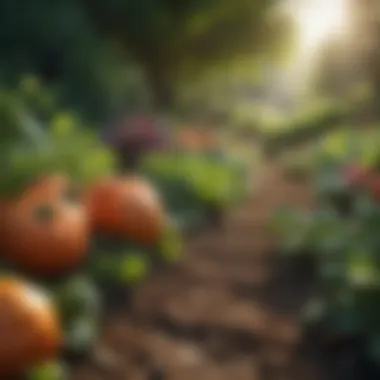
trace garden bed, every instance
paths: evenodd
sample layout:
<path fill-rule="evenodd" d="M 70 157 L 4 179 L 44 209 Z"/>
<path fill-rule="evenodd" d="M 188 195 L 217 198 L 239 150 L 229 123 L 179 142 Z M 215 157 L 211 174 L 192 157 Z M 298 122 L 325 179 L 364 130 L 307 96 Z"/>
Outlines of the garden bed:
<path fill-rule="evenodd" d="M 304 204 L 309 202 L 306 187 L 285 183 L 276 168 L 271 168 L 265 175 L 263 187 L 258 195 L 242 207 L 231 214 L 227 220 L 223 231 L 210 231 L 188 241 L 185 257 L 183 261 L 151 277 L 137 289 L 131 310 L 109 318 L 105 328 L 103 341 L 117 362 L 105 369 L 97 369 L 94 364 L 82 365 L 75 371 L 74 379 L 121 379 L 123 375 L 133 379 L 218 379 L 251 379 L 264 380 L 289 378 L 293 380 L 324 379 L 324 362 L 314 354 L 308 357 L 302 349 L 301 327 L 297 320 L 297 315 L 304 299 L 313 289 L 303 265 L 284 264 L 279 262 L 269 233 L 265 226 L 266 219 L 277 204 L 287 200 Z"/>
<path fill-rule="evenodd" d="M 113 157 L 93 134 L 89 134 L 72 120 L 56 123 L 44 137 L 31 127 L 30 118 L 27 114 L 24 127 L 28 126 L 28 150 L 16 150 L 10 143 L 4 153 L 4 173 L 2 186 L 4 246 L 2 292 L 14 310 L 29 313 L 31 327 L 19 339 L 28 339 L 28 361 L 3 362 L 3 371 L 26 372 L 28 380 L 96 379 L 177 380 L 198 378 L 279 380 L 285 377 L 295 380 L 308 378 L 325 379 L 329 367 L 324 346 L 308 354 L 301 314 L 303 304 L 314 292 L 315 282 L 305 263 L 284 259 L 268 222 L 278 205 L 286 202 L 293 206 L 315 206 L 309 182 L 288 180 L 279 165 L 272 162 L 263 163 L 263 171 L 255 173 L 255 179 L 260 185 L 257 193 L 250 195 L 247 180 L 255 170 L 246 160 L 237 160 L 220 146 L 207 151 L 169 151 L 146 154 L 133 173 L 119 175 L 115 168 Z M 68 226 L 55 216 L 69 218 L 75 213 L 77 226 L 57 235 L 56 225 Z M 345 336 L 344 352 L 349 352 L 349 358 L 360 359 L 360 352 L 352 353 L 351 346 L 359 347 L 351 336 Z M 37 334 L 29 334 L 36 329 L 46 343 L 46 351 L 34 352 Z M 56 372 L 64 369 L 67 364 L 70 373 L 62 377 Z M 181 256 L 182 236 L 185 231 L 185 255 Z M 20 319 L 7 314 L 11 326 Z M 42 286 L 41 293 L 33 291 L 35 283 Z M 326 184 L 335 186 L 338 182 L 329 180 Z M 38 309 L 34 296 L 42 302 Z M 302 229 L 296 229 L 296 235 L 302 235 Z M 51 297 L 39 297 L 46 291 Z M 48 361 L 46 367 L 35 364 Z M 318 348 L 315 338 L 311 346 Z"/>
<path fill-rule="evenodd" d="M 107 317 L 102 344 L 115 360 L 102 368 L 90 363 L 78 367 L 72 379 L 122 379 L 124 375 L 136 380 L 181 379 L 215 379 L 296 380 L 313 379 L 317 380 L 378 379 L 379 375 L 376 369 L 363 354 L 360 337 L 349 334 L 338 335 L 325 329 L 304 330 L 299 319 L 299 314 L 304 301 L 315 292 L 316 284 L 312 266 L 307 258 L 282 259 L 266 226 L 267 217 L 283 202 L 291 202 L 295 205 L 308 206 L 311 202 L 308 184 L 292 183 L 285 179 L 277 168 L 272 166 L 267 171 L 259 194 L 229 216 L 223 231 L 213 230 L 192 238 L 187 243 L 186 254 L 182 262 L 167 268 L 151 277 L 136 290 L 131 310 Z"/>

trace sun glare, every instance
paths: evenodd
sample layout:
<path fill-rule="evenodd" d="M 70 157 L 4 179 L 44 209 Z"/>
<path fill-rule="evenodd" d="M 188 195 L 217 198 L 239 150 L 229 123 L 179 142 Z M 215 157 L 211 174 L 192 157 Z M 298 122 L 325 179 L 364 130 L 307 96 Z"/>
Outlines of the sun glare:
<path fill-rule="evenodd" d="M 282 75 L 282 85 L 288 88 L 289 95 L 294 97 L 301 96 L 303 92 L 307 87 L 309 83 L 309 79 L 313 77 L 315 66 L 318 61 L 318 55 L 325 44 L 332 40 L 339 41 L 344 41 L 349 22 L 348 11 L 348 0 L 287 0 L 285 4 L 285 8 L 295 23 L 297 33 L 294 43 L 293 58 L 289 63 L 288 67 L 283 70 Z"/>
<path fill-rule="evenodd" d="M 311 50 L 317 48 L 329 39 L 337 37 L 343 33 L 347 19 L 346 18 L 346 0 L 303 0 L 297 4 L 294 15 L 299 28 L 299 42 L 301 50 Z"/>

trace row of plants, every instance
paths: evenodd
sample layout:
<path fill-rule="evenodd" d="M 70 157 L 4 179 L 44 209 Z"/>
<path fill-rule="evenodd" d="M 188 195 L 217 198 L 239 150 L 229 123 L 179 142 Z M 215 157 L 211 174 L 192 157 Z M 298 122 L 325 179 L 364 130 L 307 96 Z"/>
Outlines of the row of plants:
<path fill-rule="evenodd" d="M 153 182 L 163 195 L 166 204 L 171 211 L 173 216 L 182 229 L 190 230 L 202 228 L 205 224 L 219 223 L 224 214 L 232 207 L 245 198 L 250 189 L 250 175 L 251 166 L 237 157 L 227 155 L 220 149 L 202 151 L 181 149 L 168 152 L 156 152 L 145 156 L 140 167 L 142 173 Z"/>
<path fill-rule="evenodd" d="M 19 374 L 30 380 L 59 380 L 70 378 L 70 366 L 74 361 L 90 354 L 99 333 L 101 318 L 111 301 L 110 295 L 131 292 L 136 284 L 144 280 L 151 271 L 178 259 L 182 251 L 182 234 L 185 229 L 193 229 L 210 218 L 209 209 L 221 216 L 226 209 L 246 194 L 246 163 L 234 161 L 223 149 L 205 147 L 201 149 L 148 151 L 139 156 L 138 165 L 127 171 L 120 164 L 120 151 L 109 149 L 94 130 L 85 127 L 82 122 L 68 112 L 53 113 L 42 119 L 35 116 L 15 92 L 6 91 L 0 95 L 0 115 L 2 128 L 0 137 L 2 170 L 0 177 L 0 230 L 1 266 L 0 289 L 3 347 L 0 357 L 0 377 L 9 378 Z M 117 307 L 128 306 L 120 304 L 118 299 Z"/>
<path fill-rule="evenodd" d="M 281 252 L 285 257 L 298 260 L 307 260 L 311 265 L 317 286 L 314 294 L 305 304 L 301 314 L 306 333 L 316 332 L 319 340 L 325 348 L 334 343 L 354 342 L 355 355 L 349 361 L 358 361 L 360 355 L 366 359 L 366 371 L 370 365 L 379 377 L 380 363 L 380 279 L 380 242 L 378 230 L 380 221 L 380 173 L 377 168 L 380 161 L 379 153 L 374 148 L 377 141 L 362 147 L 355 133 L 348 141 L 354 142 L 349 149 L 350 144 L 333 144 L 326 146 L 314 169 L 314 197 L 316 202 L 307 209 L 284 206 L 273 216 L 272 226 L 279 239 Z M 352 367 L 340 374 L 342 379 L 353 378 Z M 361 141 L 367 144 L 368 140 L 363 137 Z"/>
<path fill-rule="evenodd" d="M 296 145 L 300 143 L 309 142 L 332 131 L 339 130 L 350 121 L 362 123 L 361 121 L 369 118 L 371 114 L 371 103 L 373 99 L 373 90 L 371 84 L 364 82 L 358 82 L 348 89 L 344 97 L 337 99 L 323 98 L 309 102 L 297 112 L 288 118 L 279 118 L 276 120 L 268 123 L 264 123 L 263 128 L 265 137 L 264 139 L 269 153 L 281 151 L 287 147 Z"/>
<path fill-rule="evenodd" d="M 264 140 L 265 149 L 268 154 L 276 153 L 288 147 L 309 141 L 323 134 L 336 128 L 345 123 L 350 114 L 350 106 L 341 102 L 335 102 L 329 101 L 320 103 L 315 106 L 311 109 L 307 108 L 302 112 L 297 113 L 289 118 L 282 119 L 277 122 L 275 126 L 265 127 L 263 136 Z"/>
<path fill-rule="evenodd" d="M 354 155 L 353 160 L 359 164 L 368 167 L 376 165 L 377 155 L 378 157 L 377 148 L 380 137 L 378 125 L 374 124 L 366 126 L 366 128 L 361 130 L 356 127 L 354 123 L 337 127 L 335 131 L 324 134 L 309 144 L 305 144 L 298 149 L 294 149 L 280 155 L 280 161 L 285 173 L 289 178 L 300 179 L 313 179 L 319 170 L 321 158 L 327 156 L 339 160 L 344 159 L 348 152 Z"/>
<path fill-rule="evenodd" d="M 286 148 L 310 142 L 332 131 L 339 130 L 349 121 L 370 118 L 370 107 L 372 96 L 371 88 L 366 83 L 358 83 L 349 90 L 345 97 L 339 99 L 321 98 L 313 99 L 309 97 L 293 111 L 290 103 L 285 111 L 277 107 L 259 104 L 239 107 L 231 117 L 234 122 L 233 128 L 246 137 L 256 139 L 262 142 L 264 150 L 267 154 L 278 154 L 283 152 Z"/>
<path fill-rule="evenodd" d="M 242 154 L 241 148 L 234 150 L 221 139 L 219 134 L 210 129 L 199 128 L 199 126 L 175 129 L 169 134 L 166 128 L 164 135 L 161 126 L 151 118 L 140 116 L 129 117 L 115 130 L 111 132 L 111 145 L 115 147 L 126 170 L 136 171 L 151 181 L 163 196 L 164 203 L 182 230 L 196 230 L 211 222 L 218 223 L 228 209 L 245 197 L 250 190 L 250 173 L 253 166 L 258 162 L 253 161 L 251 155 Z M 139 129 L 134 132 L 134 125 L 138 125 Z M 117 136 L 117 144 L 115 144 L 115 136 Z"/>

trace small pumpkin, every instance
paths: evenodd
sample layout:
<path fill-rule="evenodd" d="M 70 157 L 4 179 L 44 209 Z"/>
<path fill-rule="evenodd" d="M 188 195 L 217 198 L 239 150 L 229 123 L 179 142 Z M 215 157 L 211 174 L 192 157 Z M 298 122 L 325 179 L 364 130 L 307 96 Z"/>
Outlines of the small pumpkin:
<path fill-rule="evenodd" d="M 127 239 L 127 240 L 146 245 L 154 245 L 158 240 L 165 226 L 165 212 L 159 196 L 151 184 L 147 181 L 134 175 L 127 177 L 117 177 L 101 179 L 90 187 L 86 194 L 86 203 L 93 230 L 111 236 Z"/>
<path fill-rule="evenodd" d="M 85 257 L 89 245 L 90 235 L 88 219 L 81 197 L 72 187 L 68 178 L 60 175 L 53 175 L 41 179 L 30 185 L 19 197 L 8 202 L 5 212 L 6 218 L 5 229 L 7 252 L 11 261 L 31 272 L 43 275 L 59 275 L 79 264 Z"/>
<path fill-rule="evenodd" d="M 58 317 L 51 301 L 41 290 L 29 284 L 17 279 L 3 276 L 0 280 L 0 334 L 1 338 L 0 355 L 0 377 L 23 372 L 34 366 L 56 358 L 59 354 L 62 342 L 62 333 Z"/>

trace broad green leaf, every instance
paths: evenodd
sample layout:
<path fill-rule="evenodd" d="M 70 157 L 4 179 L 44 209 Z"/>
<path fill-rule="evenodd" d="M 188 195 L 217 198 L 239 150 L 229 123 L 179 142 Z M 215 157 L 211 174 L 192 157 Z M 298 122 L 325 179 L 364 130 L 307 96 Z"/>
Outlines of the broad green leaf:
<path fill-rule="evenodd" d="M 67 369 L 62 363 L 58 362 L 47 362 L 49 363 L 40 364 L 27 372 L 26 376 L 27 380 L 69 380 L 69 374 Z"/>
<path fill-rule="evenodd" d="M 371 287 L 380 285 L 380 280 L 379 271 L 375 261 L 371 256 L 369 252 L 367 251 L 354 250 L 348 254 L 346 258 L 347 268 L 347 276 L 349 281 L 353 286 L 362 287 Z"/>
<path fill-rule="evenodd" d="M 41 89 L 40 83 L 37 77 L 33 75 L 27 75 L 22 78 L 19 84 L 21 91 L 27 94 L 31 95 L 35 95 L 39 93 Z"/>
<path fill-rule="evenodd" d="M 88 316 L 78 318 L 72 321 L 69 326 L 65 329 L 65 344 L 68 349 L 72 352 L 87 352 L 95 342 L 98 336 L 99 330 L 98 318 L 91 315 L 86 315 Z"/>
<path fill-rule="evenodd" d="M 146 256 L 139 253 L 130 253 L 119 263 L 119 267 L 117 273 L 117 279 L 125 284 L 131 284 L 139 281 L 146 277 L 150 269 L 150 265 L 148 261 Z"/>
<path fill-rule="evenodd" d="M 165 262 L 170 262 L 177 261 L 181 256 L 183 250 L 182 237 L 179 228 L 177 227 L 172 223 L 166 228 L 164 233 L 159 242 L 158 250 L 159 250 L 161 256 Z"/>
<path fill-rule="evenodd" d="M 80 275 L 76 275 L 63 280 L 56 288 L 55 294 L 56 302 L 64 323 L 70 326 L 72 321 L 79 317 L 91 316 L 95 319 L 100 309 L 99 299 L 99 295 L 95 286 L 90 277 Z"/>
<path fill-rule="evenodd" d="M 56 114 L 51 123 L 51 132 L 54 139 L 66 138 L 70 135 L 74 137 L 73 133 L 78 122 L 74 116 L 70 113 L 67 112 L 63 113 Z"/>

